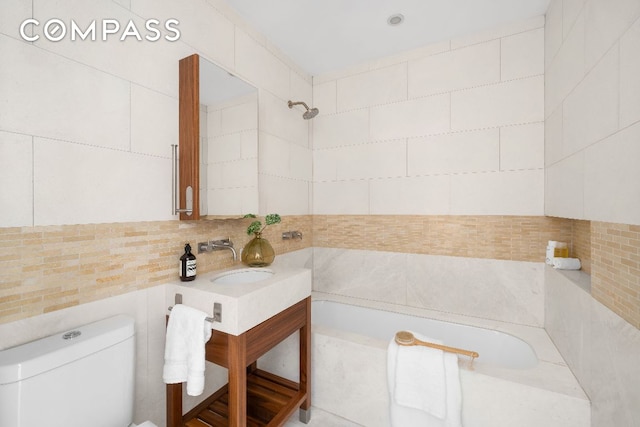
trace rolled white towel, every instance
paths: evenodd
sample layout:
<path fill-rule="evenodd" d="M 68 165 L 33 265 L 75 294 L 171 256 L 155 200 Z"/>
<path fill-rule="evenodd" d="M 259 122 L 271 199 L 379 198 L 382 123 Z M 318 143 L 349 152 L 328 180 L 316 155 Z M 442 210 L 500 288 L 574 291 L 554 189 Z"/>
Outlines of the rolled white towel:
<path fill-rule="evenodd" d="M 553 257 L 553 268 L 563 270 L 579 270 L 581 267 L 581 261 L 577 258 L 569 258 Z"/>

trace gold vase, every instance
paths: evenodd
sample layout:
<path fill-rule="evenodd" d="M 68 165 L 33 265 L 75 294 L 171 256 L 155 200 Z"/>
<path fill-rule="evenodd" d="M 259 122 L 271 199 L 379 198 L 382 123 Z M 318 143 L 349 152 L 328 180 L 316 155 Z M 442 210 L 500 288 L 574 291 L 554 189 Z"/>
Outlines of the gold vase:
<path fill-rule="evenodd" d="M 241 258 L 242 262 L 250 267 L 262 267 L 270 265 L 273 261 L 275 257 L 275 253 L 273 248 L 267 239 L 262 238 L 260 232 L 255 232 L 255 237 L 246 244 L 243 249 Z"/>

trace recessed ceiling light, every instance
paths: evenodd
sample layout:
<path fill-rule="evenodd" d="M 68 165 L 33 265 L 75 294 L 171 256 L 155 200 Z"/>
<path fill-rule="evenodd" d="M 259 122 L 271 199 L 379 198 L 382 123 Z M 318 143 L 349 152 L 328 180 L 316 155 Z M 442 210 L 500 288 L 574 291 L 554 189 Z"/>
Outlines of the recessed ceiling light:
<path fill-rule="evenodd" d="M 387 19 L 387 23 L 392 26 L 396 26 L 401 24 L 404 20 L 404 16 L 401 14 L 393 14 Z"/>

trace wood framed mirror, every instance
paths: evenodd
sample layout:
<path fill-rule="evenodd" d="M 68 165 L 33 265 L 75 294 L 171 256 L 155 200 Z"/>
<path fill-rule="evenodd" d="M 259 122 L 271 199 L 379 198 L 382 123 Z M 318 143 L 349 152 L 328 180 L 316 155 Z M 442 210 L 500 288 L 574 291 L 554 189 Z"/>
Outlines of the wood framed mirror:
<path fill-rule="evenodd" d="M 193 220 L 209 218 L 238 218 L 245 214 L 258 211 L 258 89 L 212 62 L 195 54 L 179 61 L 179 171 L 178 200 L 182 201 L 179 211 L 181 220 Z"/>

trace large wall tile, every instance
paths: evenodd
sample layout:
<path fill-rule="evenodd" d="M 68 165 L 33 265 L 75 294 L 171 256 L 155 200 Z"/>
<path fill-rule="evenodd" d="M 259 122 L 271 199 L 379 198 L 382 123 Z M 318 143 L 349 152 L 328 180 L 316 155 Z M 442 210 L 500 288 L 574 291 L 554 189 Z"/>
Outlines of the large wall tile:
<path fill-rule="evenodd" d="M 320 114 L 313 119 L 313 139 L 314 149 L 320 149 L 362 143 L 369 140 L 369 111 L 365 109 L 341 113 L 324 115 Z"/>
<path fill-rule="evenodd" d="M 259 98 L 259 115 L 260 131 L 272 134 L 303 147 L 309 147 L 309 142 L 308 121 L 302 118 L 302 110 L 296 109 L 288 109 L 287 101 L 277 97 L 266 91 L 260 91 Z"/>
<path fill-rule="evenodd" d="M 544 34 L 545 40 L 545 47 L 544 51 L 545 57 L 545 70 L 552 62 L 562 45 L 563 39 L 563 0 L 551 0 L 545 16 Z"/>
<path fill-rule="evenodd" d="M 620 127 L 622 128 L 640 120 L 640 80 L 638 77 L 640 74 L 640 48 L 640 20 L 638 20 L 625 34 L 620 40 Z"/>
<path fill-rule="evenodd" d="M 562 12 L 562 22 L 563 36 L 566 37 L 571 30 L 576 21 L 576 20 L 579 15 L 584 9 L 587 0 L 564 0 L 557 3 L 561 4 Z"/>
<path fill-rule="evenodd" d="M 69 0 L 62 2 L 55 2 L 36 0 L 34 4 L 34 17 L 40 20 L 39 34 L 42 34 L 42 24 L 52 17 L 56 17 L 68 23 L 72 18 L 83 29 L 96 19 L 96 41 L 86 40 L 71 41 L 69 35 L 59 42 L 52 42 L 41 36 L 35 43 L 38 47 L 133 82 L 141 86 L 153 89 L 174 97 L 178 96 L 178 75 L 177 60 L 194 53 L 194 48 L 183 42 L 188 39 L 196 42 L 196 35 L 187 30 L 189 17 L 194 12 L 187 7 L 193 3 L 186 3 L 184 8 L 164 8 L 171 2 L 155 2 L 156 11 L 146 9 L 139 14 L 134 14 L 113 2 L 91 2 L 90 8 L 83 0 Z M 232 30 L 222 31 L 226 27 L 213 15 L 209 17 L 217 25 L 210 25 L 206 31 L 212 34 L 199 40 L 203 47 L 217 46 L 215 50 L 207 52 L 206 56 L 221 61 L 215 53 L 225 52 L 224 44 L 232 48 L 232 44 L 226 41 L 233 35 Z M 164 21 L 171 18 L 179 19 L 180 41 L 171 42 L 164 39 L 164 35 L 170 34 L 163 29 Z M 119 34 L 109 35 L 107 41 L 102 41 L 101 19 L 116 19 L 121 27 Z M 162 34 L 159 41 L 148 41 L 144 37 L 151 34 L 146 31 L 144 21 L 151 18 L 162 21 L 158 28 Z M 129 20 L 133 21 L 140 33 L 141 41 L 132 36 L 121 42 L 120 36 Z M 205 38 L 209 43 L 202 43 Z"/>
<path fill-rule="evenodd" d="M 309 198 L 310 190 L 310 183 L 306 181 L 279 177 L 264 174 L 260 174 L 258 178 L 260 191 L 259 212 L 263 213 L 278 213 L 282 215 L 302 215 L 310 212 L 310 202 Z"/>
<path fill-rule="evenodd" d="M 357 181 L 314 182 L 313 189 L 313 214 L 369 214 L 369 183 L 365 180 L 355 180 Z"/>
<path fill-rule="evenodd" d="M 501 62 L 500 76 L 502 81 L 544 74 L 544 28 L 538 29 L 502 38 L 500 49 L 500 64 Z"/>
<path fill-rule="evenodd" d="M 184 56 L 194 53 L 199 53 L 211 60 L 220 64 L 229 69 L 234 69 L 234 54 L 238 54 L 234 49 L 235 25 L 205 0 L 183 1 L 157 0 L 132 0 L 131 11 L 145 19 L 153 18 L 160 19 L 174 18 L 180 20 L 179 28 L 181 33 L 180 40 L 183 49 L 187 47 L 189 51 Z M 82 0 L 76 0 L 82 3 Z M 47 0 L 39 0 L 43 2 Z"/>
<path fill-rule="evenodd" d="M 414 98 L 498 82 L 500 78 L 500 41 L 496 40 L 442 53 L 409 62 L 408 74 L 409 78 L 409 97 Z"/>
<path fill-rule="evenodd" d="M 171 144 L 178 144 L 178 124 L 176 118 L 178 114 L 178 103 L 176 99 L 147 89 L 136 85 L 131 85 L 131 152 L 153 155 L 170 158 Z"/>
<path fill-rule="evenodd" d="M 440 133 L 449 131 L 450 121 L 450 98 L 448 94 L 427 97 L 400 103 L 395 103 L 371 108 L 370 126 L 371 140 L 377 140 L 394 139 L 406 137 L 414 137 Z"/>
<path fill-rule="evenodd" d="M 451 40 L 451 49 L 455 49 L 480 43 L 498 39 L 506 36 L 544 27 L 545 23 L 545 16 L 537 16 L 532 18 L 517 21 L 496 26 L 491 28 L 455 38 Z"/>
<path fill-rule="evenodd" d="M 619 72 L 619 56 L 617 48 L 613 48 L 609 52 L 565 100 L 563 110 L 563 155 L 570 155 L 601 139 L 610 135 L 618 129 L 619 94 L 618 90 Z"/>
<path fill-rule="evenodd" d="M 543 87 L 544 81 L 543 76 L 535 77 L 501 83 L 452 93 L 451 98 L 451 130 L 466 130 L 513 124 L 536 122 L 542 121 L 544 117 L 544 100 Z"/>
<path fill-rule="evenodd" d="M 412 176 L 421 175 L 491 171 L 499 171 L 500 151 L 500 144 L 499 129 L 495 129 L 467 132 L 451 133 L 420 138 L 411 138 L 408 142 L 408 175 Z"/>
<path fill-rule="evenodd" d="M 370 215 L 376 215 L 392 214 L 397 215 L 447 215 L 450 210 L 450 177 L 445 175 L 414 177 L 407 177 L 387 179 L 375 179 L 370 181 Z"/>
<path fill-rule="evenodd" d="M 313 290 L 317 291 L 364 298 L 400 304 L 406 304 L 406 280 L 407 255 L 396 253 L 326 248 L 314 248 Z"/>
<path fill-rule="evenodd" d="M 500 170 L 540 169 L 544 169 L 544 145 L 545 131 L 543 122 L 516 126 L 501 127 L 500 132 Z"/>
<path fill-rule="evenodd" d="M 347 77 L 337 80 L 337 111 L 344 111 L 405 100 L 407 99 L 407 66 L 405 62 L 400 64 Z"/>
<path fill-rule="evenodd" d="M 582 80 L 585 75 L 584 56 L 584 22 L 583 15 L 580 16 L 557 53 L 547 64 L 545 78 L 545 116 L 549 116 L 552 112 L 561 106 L 562 102 L 567 96 L 578 84 Z M 554 4 L 563 4 L 560 2 L 555 2 Z M 546 48 L 549 49 L 548 43 Z"/>
<path fill-rule="evenodd" d="M 589 219 L 627 224 L 640 224 L 640 189 L 637 185 L 640 181 L 640 169 L 637 164 L 640 157 L 640 122 L 605 140 L 590 146 L 584 152 L 584 176 L 585 217 Z"/>
<path fill-rule="evenodd" d="M 562 141 L 563 135 L 563 113 L 562 108 L 560 105 L 555 111 L 548 115 L 544 123 L 544 139 L 545 143 L 544 147 L 545 165 L 546 167 L 562 159 L 564 150 Z"/>
<path fill-rule="evenodd" d="M 290 70 L 284 63 L 274 56 L 266 49 L 247 34 L 237 30 L 235 34 L 235 70 L 254 84 L 260 88 L 268 90 L 273 94 L 283 99 L 288 99 L 290 96 L 290 80 L 289 76 Z"/>
<path fill-rule="evenodd" d="M 171 169 L 170 160 L 156 157 L 131 154 L 123 151 L 93 147 L 39 138 L 34 139 L 34 225 L 102 223 L 133 221 L 146 221 L 160 218 L 171 219 L 171 190 L 169 185 L 157 186 L 158 182 L 169 182 Z"/>
<path fill-rule="evenodd" d="M 407 295 L 408 305 L 448 312 L 454 312 L 489 319 L 499 320 L 535 326 L 542 326 L 544 321 L 543 273 L 541 264 L 514 261 L 484 260 L 480 259 L 409 254 L 407 262 Z"/>
<path fill-rule="evenodd" d="M 451 176 L 451 214 L 458 215 L 543 215 L 544 185 L 543 176 L 545 171 L 539 170 L 520 171 L 491 172 L 483 173 L 461 174 Z"/>
<path fill-rule="evenodd" d="M 4 98 L 0 105 L 1 128 L 10 131 L 128 151 L 130 142 L 130 83 L 90 67 L 84 66 L 28 44 L 0 36 L 0 49 L 5 57 L 12 58 L 0 67 L 0 92 Z"/>
<path fill-rule="evenodd" d="M 0 33 L 4 34 L 12 38 L 21 39 L 19 30 L 20 26 L 25 19 L 32 17 L 32 9 L 34 3 L 22 0 L 3 0 L 3 10 L 0 16 Z M 33 33 L 29 32 L 27 33 L 30 35 Z"/>
<path fill-rule="evenodd" d="M 585 49 L 586 69 L 589 70 L 597 63 L 598 63 L 610 48 L 640 15 L 640 2 L 636 0 L 591 0 L 586 3 L 585 10 Z"/>
<path fill-rule="evenodd" d="M 313 85 L 313 106 L 319 109 L 322 115 L 328 115 L 336 113 L 337 109 L 337 80 L 333 80 L 322 83 Z M 317 117 L 313 122 L 317 121 Z"/>
<path fill-rule="evenodd" d="M 580 152 L 561 161 L 552 165 L 547 165 L 545 169 L 545 189 L 544 193 L 545 203 L 545 215 L 579 219 L 585 219 L 584 202 L 584 153 Z"/>
<path fill-rule="evenodd" d="M 327 179 L 344 180 L 374 178 L 385 178 L 406 176 L 406 162 L 407 156 L 406 139 L 355 145 L 325 150 L 319 150 L 315 152 L 318 157 L 316 164 L 319 170 L 316 179 L 327 180 Z"/>
<path fill-rule="evenodd" d="M 33 160 L 32 137 L 25 135 L 4 132 L 0 132 L 0 182 L 9 184 L 0 187 L 0 227 L 17 227 L 33 225 Z"/>

